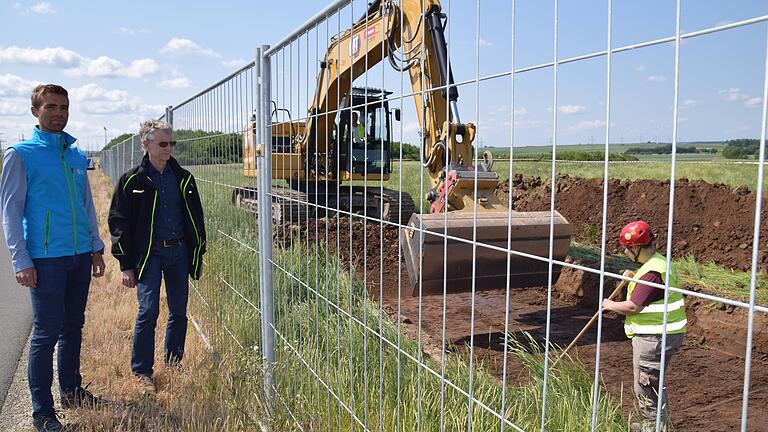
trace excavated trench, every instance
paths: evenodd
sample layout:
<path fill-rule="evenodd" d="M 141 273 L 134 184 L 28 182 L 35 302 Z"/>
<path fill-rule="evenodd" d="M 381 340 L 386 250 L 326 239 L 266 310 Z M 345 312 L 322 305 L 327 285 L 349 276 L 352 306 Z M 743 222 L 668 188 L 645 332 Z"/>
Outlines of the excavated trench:
<path fill-rule="evenodd" d="M 426 297 L 421 301 L 411 296 L 405 265 L 399 257 L 397 228 L 389 225 L 365 224 L 358 219 L 332 218 L 309 221 L 288 230 L 277 230 L 278 240 L 287 241 L 283 233 L 302 229 L 306 234 L 301 237 L 313 244 L 341 245 L 339 255 L 346 264 L 353 264 L 359 278 L 365 279 L 369 294 L 395 322 L 399 321 L 404 332 L 415 337 L 421 327 L 424 351 L 439 360 L 443 323 L 445 319 L 445 338 L 452 350 L 466 351 L 471 341 L 474 355 L 501 378 L 504 356 L 505 315 L 510 334 L 530 333 L 540 343 L 544 341 L 547 323 L 547 288 L 541 287 L 511 290 L 508 305 L 505 290 L 480 291 L 472 298 L 471 293 Z M 690 329 L 683 347 L 671 362 L 667 378 L 673 425 L 680 431 L 715 431 L 738 430 L 740 426 L 747 324 L 748 317 L 745 310 L 690 297 L 686 301 Z M 712 261 L 727 268 L 747 269 L 751 260 L 751 240 L 755 195 L 744 188 L 736 189 L 694 181 L 679 180 L 676 185 L 676 199 L 673 256 L 694 255 L 699 261 Z M 560 346 L 567 345 L 593 315 L 599 302 L 599 279 L 593 274 L 565 267 L 553 289 L 549 340 Z M 630 220 L 643 218 L 657 228 L 660 246 L 665 245 L 669 183 L 647 180 L 628 182 L 612 180 L 609 184 L 608 235 L 616 233 Z M 557 179 L 556 209 L 574 225 L 574 237 L 582 243 L 600 242 L 594 235 L 594 227 L 600 227 L 602 218 L 602 181 L 562 176 Z M 603 321 L 600 351 L 600 373 L 604 384 L 617 400 L 622 400 L 626 414 L 633 411 L 631 345 L 624 335 L 621 317 L 606 314 Z M 752 358 L 749 431 L 768 431 L 768 389 L 768 359 L 768 317 L 759 313 L 755 314 Z M 515 209 L 523 211 L 547 210 L 550 202 L 548 181 L 517 177 L 512 182 L 512 197 Z M 578 344 L 574 353 L 591 373 L 595 368 L 597 329 L 593 328 Z M 507 358 L 507 380 L 520 379 L 521 366 L 515 359 Z M 508 182 L 496 191 L 507 201 L 510 196 Z M 761 248 L 758 262 L 766 266 L 766 248 Z M 581 265 L 598 269 L 599 263 L 581 261 Z M 605 283 L 605 296 L 613 290 L 613 281 Z M 474 329 L 470 329 L 470 313 L 475 308 Z M 618 253 L 618 246 L 610 244 L 611 252 Z"/>

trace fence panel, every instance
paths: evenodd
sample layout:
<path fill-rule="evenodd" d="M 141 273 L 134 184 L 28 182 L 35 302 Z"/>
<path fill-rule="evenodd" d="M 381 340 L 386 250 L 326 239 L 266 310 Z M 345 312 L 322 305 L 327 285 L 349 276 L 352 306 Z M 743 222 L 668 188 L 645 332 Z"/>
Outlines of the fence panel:
<path fill-rule="evenodd" d="M 661 346 L 674 338 L 676 295 L 686 296 L 688 335 L 669 380 L 662 357 L 657 386 L 669 384 L 672 422 L 678 429 L 760 431 L 768 419 L 761 388 L 768 384 L 763 331 L 767 330 L 763 198 L 768 63 L 751 61 L 751 87 L 761 89 L 760 105 L 750 118 L 760 133 L 757 159 L 740 165 L 678 159 L 683 114 L 698 102 L 683 95 L 703 79 L 703 88 L 726 101 L 757 104 L 738 89 L 717 91 L 719 83 L 698 77 L 694 67 L 702 51 L 760 46 L 748 55 L 766 60 L 768 29 L 766 12 L 746 5 L 734 19 L 723 9 L 704 15 L 700 5 L 676 3 L 674 10 L 621 5 L 588 5 L 578 12 L 568 3 L 470 2 L 336 0 L 272 47 L 257 47 L 255 61 L 167 111 L 163 117 L 175 126 L 175 158 L 195 174 L 204 204 L 209 235 L 204 278 L 195 287 L 190 307 L 198 328 L 220 354 L 233 357 L 266 387 L 256 396 L 269 402 L 275 430 L 443 431 L 626 430 L 640 418 L 632 410 L 632 344 L 626 340 L 621 318 L 603 312 L 603 300 L 620 282 L 641 282 L 621 270 L 641 267 L 623 255 L 617 240 L 620 227 L 634 219 L 649 219 L 656 229 L 658 250 L 671 258 L 660 273 L 681 275 L 643 284 L 665 292 L 648 310 L 662 314 Z M 663 161 L 613 162 L 610 154 L 625 144 L 624 134 L 643 127 L 656 143 L 670 141 L 672 151 Z M 102 152 L 102 167 L 113 182 L 143 157 L 138 136 Z M 585 127 L 603 137 L 598 161 L 560 160 L 558 156 Z M 627 15 L 651 11 L 674 24 L 627 36 Z M 708 232 L 736 217 L 744 219 L 741 234 L 724 235 L 705 249 L 691 243 L 709 241 Z M 657 414 L 650 429 L 665 430 L 666 406 L 661 397 L 645 410 Z M 636 78 L 640 61 L 665 66 L 671 75 Z M 629 92 L 633 87 L 668 81 L 669 86 L 640 95 Z M 731 205 L 732 219 L 707 208 L 707 200 Z M 547 143 L 536 161 L 523 148 L 530 142 Z M 592 103 L 593 120 L 574 121 L 570 116 L 588 111 L 582 100 Z M 594 312 L 597 325 L 579 341 L 577 335 Z M 562 356 L 562 347 L 574 341 L 579 355 Z M 684 22 L 686 9 L 708 20 Z M 697 177 L 731 186 L 691 182 L 682 177 Z M 632 123 L 643 114 L 654 127 Z M 719 375 L 700 379 L 697 370 Z"/>

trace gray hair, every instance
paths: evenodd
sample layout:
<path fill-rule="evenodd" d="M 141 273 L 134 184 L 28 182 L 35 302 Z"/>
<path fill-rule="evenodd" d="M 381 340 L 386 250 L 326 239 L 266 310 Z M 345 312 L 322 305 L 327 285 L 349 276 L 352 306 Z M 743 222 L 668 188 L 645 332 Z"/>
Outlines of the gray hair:
<path fill-rule="evenodd" d="M 172 126 L 165 121 L 157 120 L 149 120 L 142 123 L 139 132 L 140 138 L 142 142 L 146 140 L 153 140 L 153 132 L 156 130 L 166 130 L 170 133 L 172 133 Z"/>

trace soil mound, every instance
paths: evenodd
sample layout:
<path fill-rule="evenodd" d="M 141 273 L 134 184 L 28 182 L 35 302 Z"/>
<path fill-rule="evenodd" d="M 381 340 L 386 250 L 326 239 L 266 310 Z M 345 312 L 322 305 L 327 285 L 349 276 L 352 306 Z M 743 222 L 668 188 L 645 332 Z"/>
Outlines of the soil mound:
<path fill-rule="evenodd" d="M 756 194 L 745 187 L 734 189 L 722 184 L 712 184 L 697 180 L 680 179 L 675 182 L 675 203 L 672 252 L 675 257 L 693 255 L 700 262 L 713 262 L 732 269 L 747 270 L 751 268 L 753 231 Z M 610 179 L 608 184 L 607 245 L 611 253 L 621 253 L 617 239 L 619 231 L 626 223 L 639 219 L 647 221 L 654 229 L 657 247 L 664 254 L 666 247 L 670 185 L 670 181 L 642 180 L 629 181 Z M 556 178 L 556 199 L 554 208 L 573 224 L 575 240 L 599 246 L 601 240 L 603 179 L 587 179 L 561 175 Z M 551 198 L 551 182 L 537 177 L 527 178 L 517 175 L 509 182 L 501 183 L 496 194 L 507 204 L 511 196 L 514 209 L 520 211 L 536 211 L 549 210 Z M 768 238 L 768 208 L 763 208 L 761 219 L 760 239 L 764 245 Z M 761 246 L 757 262 L 763 272 L 768 268 L 768 248 Z"/>

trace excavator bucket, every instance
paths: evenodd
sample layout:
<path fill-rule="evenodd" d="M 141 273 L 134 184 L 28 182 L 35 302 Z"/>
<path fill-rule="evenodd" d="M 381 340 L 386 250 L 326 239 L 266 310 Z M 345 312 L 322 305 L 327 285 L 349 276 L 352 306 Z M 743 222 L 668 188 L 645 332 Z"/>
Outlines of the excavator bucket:
<path fill-rule="evenodd" d="M 472 212 L 451 212 L 447 214 L 413 214 L 407 226 L 401 229 L 401 243 L 413 296 L 442 294 L 444 290 L 448 293 L 472 291 L 473 275 L 476 290 L 504 289 L 507 285 L 507 261 L 509 256 L 509 282 L 511 288 L 546 286 L 548 282 L 549 266 L 548 261 L 520 255 L 514 252 L 545 258 L 549 257 L 550 211 L 535 212 L 512 212 L 511 223 L 511 248 L 508 244 L 509 230 L 509 212 L 478 212 L 476 220 L 476 233 L 473 237 L 474 218 Z M 553 259 L 563 261 L 568 252 L 573 228 L 562 215 L 554 211 Z M 552 283 L 558 279 L 561 265 L 553 265 Z M 473 273 L 473 238 L 477 241 L 475 252 L 475 268 Z"/>

